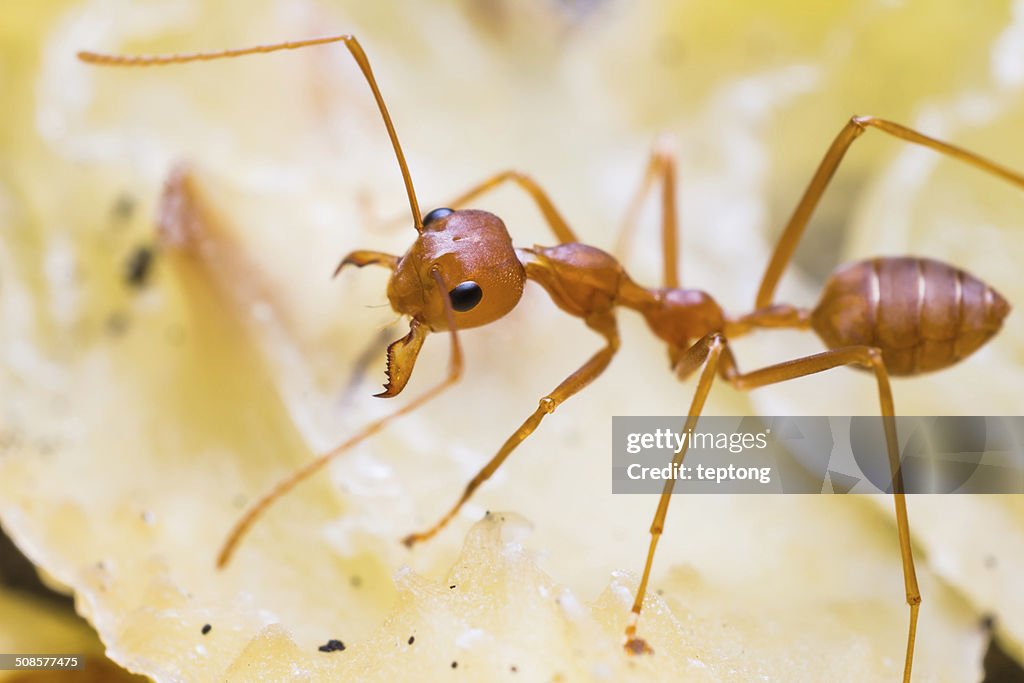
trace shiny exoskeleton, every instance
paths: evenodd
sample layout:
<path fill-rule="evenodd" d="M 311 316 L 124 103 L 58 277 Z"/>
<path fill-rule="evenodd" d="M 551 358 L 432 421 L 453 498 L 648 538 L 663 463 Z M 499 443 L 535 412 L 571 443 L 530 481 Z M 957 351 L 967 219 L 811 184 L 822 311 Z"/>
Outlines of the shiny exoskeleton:
<path fill-rule="evenodd" d="M 620 306 L 640 312 L 653 332 L 667 344 L 671 369 L 681 378 L 700 371 L 685 430 L 693 430 L 714 380 L 720 377 L 739 389 L 751 389 L 847 365 L 872 371 L 877 387 L 885 432 L 907 600 L 910 610 L 903 679 L 909 682 L 921 599 L 915 572 L 897 443 L 890 375 L 915 375 L 948 367 L 971 354 L 997 333 L 1010 306 L 983 281 L 950 265 L 927 259 L 901 256 L 869 259 L 838 269 L 829 280 L 817 305 L 811 311 L 772 301 L 775 289 L 815 208 L 850 145 L 870 127 L 933 150 L 1024 187 L 1024 177 L 985 158 L 900 125 L 873 117 L 853 117 L 836 136 L 803 194 L 770 259 L 751 312 L 728 317 L 709 294 L 679 287 L 674 155 L 663 143 L 656 147 L 631 207 L 636 207 L 656 180 L 661 182 L 664 285 L 653 289 L 634 282 L 613 255 L 579 241 L 545 192 L 528 176 L 514 171 L 500 172 L 469 190 L 444 207 L 421 217 L 411 178 L 394 127 L 363 50 L 354 36 L 345 35 L 219 52 L 143 57 L 79 53 L 83 61 L 116 66 L 165 65 L 343 42 L 368 82 L 388 133 L 405 184 L 416 240 L 402 257 L 363 249 L 347 255 L 337 267 L 377 265 L 392 270 L 386 293 L 395 311 L 410 318 L 409 334 L 388 346 L 386 383 L 381 397 L 395 397 L 406 387 L 422 344 L 431 331 L 447 331 L 451 341 L 450 370 L 445 380 L 276 484 L 243 515 L 233 528 L 218 557 L 218 566 L 225 565 L 242 537 L 267 507 L 325 464 L 453 384 L 461 376 L 462 358 L 457 331 L 495 322 L 518 305 L 527 279 L 541 285 L 560 309 L 578 318 L 605 339 L 605 346 L 540 400 L 536 408 L 465 488 L 451 509 L 431 528 L 403 539 L 409 547 L 438 533 L 473 493 L 558 405 L 598 378 L 620 346 L 614 309 Z M 827 351 L 744 373 L 739 370 L 727 340 L 760 328 L 812 328 L 824 341 Z M 516 248 L 500 218 L 485 211 L 458 209 L 502 183 L 513 183 L 532 197 L 554 235 L 554 247 Z M 650 528 L 651 541 L 624 638 L 625 650 L 633 655 L 654 651 L 637 633 L 637 624 L 675 481 L 668 479 Z M 677 468 L 687 453 L 684 446 L 672 461 Z"/>
<path fill-rule="evenodd" d="M 991 287 L 972 275 L 947 264 L 930 259 L 910 257 L 891 257 L 866 260 L 839 269 L 826 284 L 820 301 L 810 316 L 812 327 L 829 348 L 853 345 L 873 346 L 881 350 L 886 368 L 891 375 L 914 375 L 945 368 L 969 356 L 997 333 L 1010 309 L 1006 300 Z"/>

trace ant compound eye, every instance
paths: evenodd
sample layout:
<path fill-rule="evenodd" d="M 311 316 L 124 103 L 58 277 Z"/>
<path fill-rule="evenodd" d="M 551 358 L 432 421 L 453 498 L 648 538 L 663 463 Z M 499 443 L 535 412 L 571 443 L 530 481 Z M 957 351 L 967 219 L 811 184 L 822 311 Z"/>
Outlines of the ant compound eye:
<path fill-rule="evenodd" d="M 449 296 L 452 307 L 455 311 L 462 312 L 466 312 L 472 309 L 481 301 L 483 294 L 482 290 L 476 282 L 471 281 L 467 281 L 458 285 L 449 292 Z"/>
<path fill-rule="evenodd" d="M 437 220 L 445 217 L 455 212 L 449 208 L 436 208 L 424 216 L 423 221 L 423 225 L 425 226 L 436 220 Z"/>

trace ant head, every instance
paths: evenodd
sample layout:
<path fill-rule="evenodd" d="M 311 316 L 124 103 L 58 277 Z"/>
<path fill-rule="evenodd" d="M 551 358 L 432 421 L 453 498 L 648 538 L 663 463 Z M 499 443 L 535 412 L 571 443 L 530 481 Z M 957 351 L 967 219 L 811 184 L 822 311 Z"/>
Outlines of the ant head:
<path fill-rule="evenodd" d="M 430 212 L 423 220 L 423 229 L 410 249 L 398 261 L 388 285 L 387 295 L 395 311 L 412 317 L 412 325 L 409 335 L 391 345 L 388 350 L 388 382 L 381 396 L 390 397 L 398 394 L 406 384 L 427 332 L 448 330 L 448 313 L 445 307 L 450 307 L 457 330 L 475 327 L 495 321 L 508 313 L 519 303 L 525 285 L 526 275 L 504 224 L 496 215 L 478 210 L 454 210 L 442 208 Z"/>
<path fill-rule="evenodd" d="M 413 245 L 399 261 L 388 286 L 388 296 L 397 312 L 409 315 L 425 324 L 433 331 L 447 330 L 448 326 L 445 299 L 451 305 L 457 329 L 465 329 L 483 325 L 501 318 L 515 307 L 521 298 L 526 276 L 504 224 L 497 216 L 483 211 L 467 210 L 435 209 L 424 218 L 424 228 Z M 430 274 L 435 269 L 448 289 L 441 292 L 436 279 Z"/>

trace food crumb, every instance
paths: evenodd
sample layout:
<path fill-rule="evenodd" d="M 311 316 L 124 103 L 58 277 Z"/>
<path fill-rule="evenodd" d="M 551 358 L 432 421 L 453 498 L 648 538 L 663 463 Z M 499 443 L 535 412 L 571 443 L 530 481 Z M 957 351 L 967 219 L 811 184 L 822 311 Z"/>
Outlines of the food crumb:
<path fill-rule="evenodd" d="M 135 200 L 129 193 L 124 193 L 118 196 L 111 210 L 115 219 L 125 221 L 131 218 L 134 212 L 136 204 Z"/>
<path fill-rule="evenodd" d="M 204 636 L 205 635 L 209 633 L 211 631 L 212 627 L 210 624 L 206 624 L 202 627 L 201 632 Z"/>
<path fill-rule="evenodd" d="M 407 641 L 409 645 L 412 645 L 414 643 L 415 639 L 415 637 L 414 636 L 410 636 Z"/>
<path fill-rule="evenodd" d="M 326 644 L 319 646 L 319 651 L 324 652 L 344 651 L 346 648 L 342 641 L 335 639 L 329 639 Z"/>

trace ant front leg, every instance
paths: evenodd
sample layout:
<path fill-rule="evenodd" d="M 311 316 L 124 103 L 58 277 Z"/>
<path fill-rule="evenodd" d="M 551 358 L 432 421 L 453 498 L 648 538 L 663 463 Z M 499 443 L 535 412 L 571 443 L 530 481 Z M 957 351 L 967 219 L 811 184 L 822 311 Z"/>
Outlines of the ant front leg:
<path fill-rule="evenodd" d="M 609 311 L 593 315 L 586 320 L 586 324 L 605 338 L 606 345 L 546 396 L 540 399 L 539 406 L 507 440 L 487 464 L 468 483 L 459 499 L 443 517 L 426 531 L 408 535 L 402 542 L 408 547 L 431 538 L 444 528 L 476 490 L 495 473 L 515 448 L 531 435 L 546 415 L 550 414 L 562 403 L 588 385 L 604 371 L 619 347 L 619 337 L 615 319 Z"/>
<path fill-rule="evenodd" d="M 905 585 L 906 601 L 910 608 L 910 615 L 903 681 L 909 683 L 912 665 L 918 616 L 921 599 L 910 541 L 909 523 L 906 506 L 904 485 L 899 457 L 894 404 L 888 373 L 879 349 L 867 346 L 853 346 L 831 350 L 741 374 L 731 362 L 724 365 L 723 375 L 739 390 L 748 390 L 790 380 L 847 365 L 859 365 L 873 372 L 876 378 L 892 479 L 892 487 Z"/>
<path fill-rule="evenodd" d="M 448 372 L 443 380 L 395 411 L 369 423 L 364 428 L 335 448 L 317 457 L 276 483 L 253 503 L 234 524 L 220 550 L 216 562 L 217 568 L 222 569 L 230 562 L 239 543 L 258 519 L 271 505 L 328 464 L 358 444 L 377 433 L 393 421 L 425 404 L 456 383 L 461 376 L 463 368 L 463 357 L 453 311 L 449 299 L 445 298 L 445 309 L 451 345 Z M 423 325 L 414 319 L 411 324 L 410 335 L 396 344 L 400 344 L 409 340 L 422 343 Z M 430 274 L 441 291 L 448 291 L 447 287 L 438 269 L 433 269 Z M 354 254 L 374 254 L 377 252 L 354 252 Z"/>
<path fill-rule="evenodd" d="M 613 252 L 620 261 L 626 261 L 628 246 L 634 238 L 637 224 L 636 219 L 650 190 L 657 180 L 661 185 L 661 205 L 663 268 L 664 287 L 674 289 L 680 287 L 680 280 L 678 263 L 679 237 L 676 192 L 676 157 L 671 138 L 663 135 L 657 141 L 651 153 L 643 179 L 629 203 L 623 223 Z"/>
<path fill-rule="evenodd" d="M 550 227 L 559 244 L 574 243 L 578 242 L 577 237 L 561 215 L 546 192 L 530 176 L 514 170 L 507 170 L 496 174 L 472 187 L 448 202 L 448 206 L 454 209 L 462 207 L 504 183 L 511 182 L 515 184 L 528 194 L 536 204 Z"/>
<path fill-rule="evenodd" d="M 923 146 L 978 168 L 1024 188 L 1024 176 L 965 149 L 938 140 L 896 123 L 871 116 L 854 116 L 843 128 L 831 144 L 805 191 L 778 242 L 762 279 L 756 299 L 756 308 L 765 308 L 771 304 L 778 281 L 792 257 L 797 245 L 812 214 L 848 149 L 868 128 L 875 128 L 902 140 Z"/>

